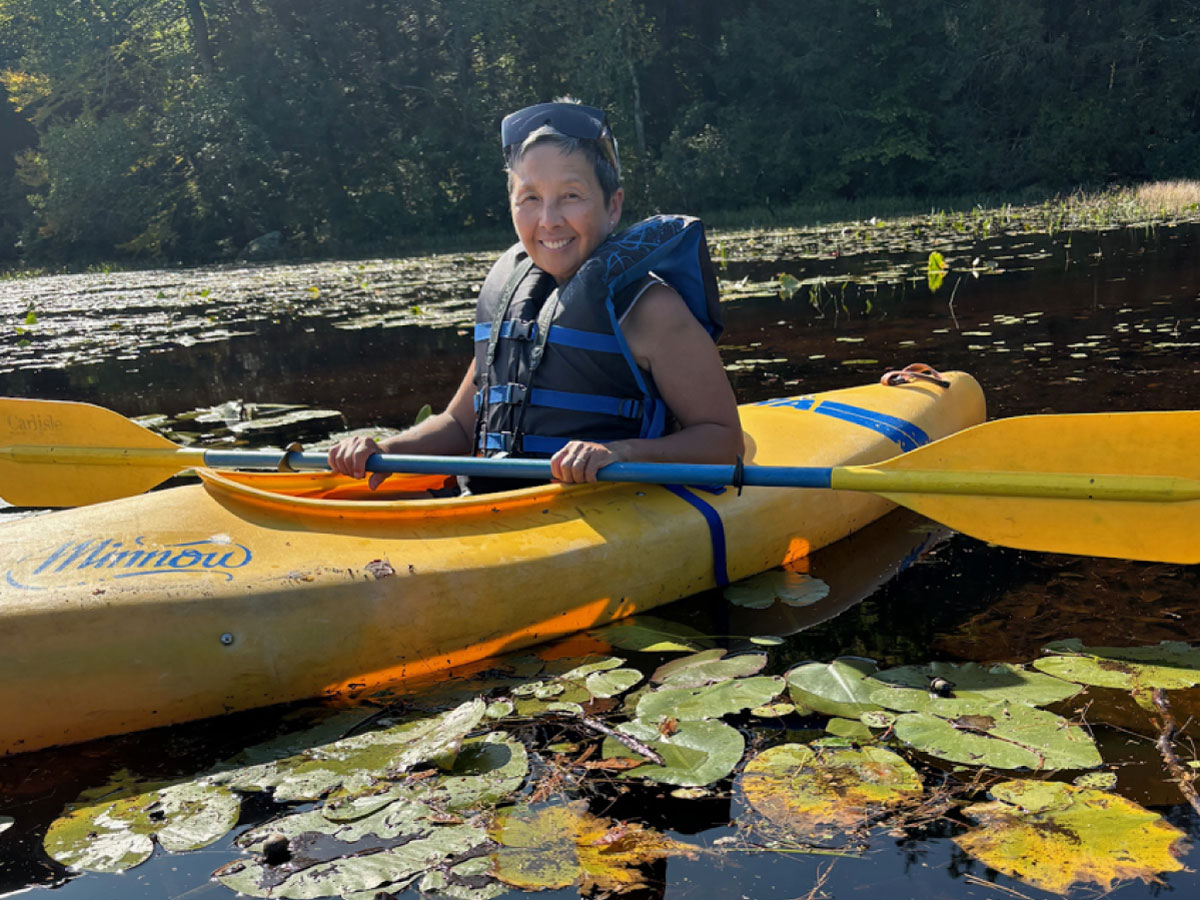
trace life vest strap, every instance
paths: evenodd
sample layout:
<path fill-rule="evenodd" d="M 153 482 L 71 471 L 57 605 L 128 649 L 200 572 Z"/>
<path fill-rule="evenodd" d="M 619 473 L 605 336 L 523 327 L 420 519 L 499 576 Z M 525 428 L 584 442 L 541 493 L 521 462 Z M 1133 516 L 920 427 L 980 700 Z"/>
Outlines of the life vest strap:
<path fill-rule="evenodd" d="M 484 450 L 489 451 L 512 453 L 518 450 L 528 453 L 551 455 L 556 452 L 568 443 L 568 439 L 535 435 L 521 435 L 519 442 L 514 432 L 489 432 L 485 435 Z"/>

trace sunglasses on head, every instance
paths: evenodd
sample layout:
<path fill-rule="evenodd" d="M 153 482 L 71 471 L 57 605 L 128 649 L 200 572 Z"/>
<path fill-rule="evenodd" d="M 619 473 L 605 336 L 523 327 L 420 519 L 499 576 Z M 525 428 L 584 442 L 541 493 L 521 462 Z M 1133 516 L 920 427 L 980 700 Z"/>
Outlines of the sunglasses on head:
<path fill-rule="evenodd" d="M 531 106 L 512 113 L 504 118 L 501 125 L 502 145 L 505 151 L 524 142 L 537 129 L 549 125 L 562 134 L 570 137 L 597 141 L 609 162 L 619 176 L 620 168 L 616 142 L 604 112 L 596 108 L 573 103 L 551 102 Z"/>

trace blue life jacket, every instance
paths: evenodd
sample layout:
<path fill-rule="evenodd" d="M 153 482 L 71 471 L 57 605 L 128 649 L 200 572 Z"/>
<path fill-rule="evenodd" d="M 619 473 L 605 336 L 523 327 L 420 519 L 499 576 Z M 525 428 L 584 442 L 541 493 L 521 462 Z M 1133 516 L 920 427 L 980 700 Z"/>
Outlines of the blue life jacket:
<path fill-rule="evenodd" d="M 701 221 L 685 216 L 656 216 L 641 222 L 603 242 L 561 289 L 552 277 L 535 266 L 520 244 L 514 245 L 495 264 L 482 287 L 477 306 L 475 331 L 476 451 L 488 455 L 548 457 L 571 440 L 605 441 L 659 437 L 668 430 L 668 411 L 648 373 L 638 368 L 618 324 L 651 273 L 675 289 L 715 341 L 722 329 L 717 287 Z"/>

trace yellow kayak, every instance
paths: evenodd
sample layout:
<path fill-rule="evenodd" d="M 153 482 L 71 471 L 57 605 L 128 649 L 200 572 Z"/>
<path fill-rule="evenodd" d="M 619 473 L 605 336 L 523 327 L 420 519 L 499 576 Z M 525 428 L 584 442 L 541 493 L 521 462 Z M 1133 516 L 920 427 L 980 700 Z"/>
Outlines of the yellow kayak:
<path fill-rule="evenodd" d="M 257 474 L 202 470 L 200 483 L 0 525 L 0 753 L 19 752 L 422 676 L 612 621 L 800 558 L 851 533 L 893 508 L 889 501 L 868 493 L 757 487 L 737 491 L 635 484 L 552 485 L 453 499 L 397 499 L 442 481 L 428 476 L 393 477 L 375 494 L 358 482 L 328 474 Z M 874 385 L 742 406 L 748 464 L 768 466 L 838 466 L 881 461 L 984 420 L 983 392 L 969 375 L 951 372 L 949 389 L 932 384 Z"/>

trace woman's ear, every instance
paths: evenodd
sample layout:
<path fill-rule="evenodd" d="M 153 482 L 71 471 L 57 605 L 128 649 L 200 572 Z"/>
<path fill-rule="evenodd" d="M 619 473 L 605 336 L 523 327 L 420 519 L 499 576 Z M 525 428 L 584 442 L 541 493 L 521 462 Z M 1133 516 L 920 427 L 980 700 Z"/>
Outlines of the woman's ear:
<path fill-rule="evenodd" d="M 617 188 L 612 195 L 609 202 L 609 211 L 610 227 L 615 228 L 620 219 L 623 205 L 623 188 Z"/>

